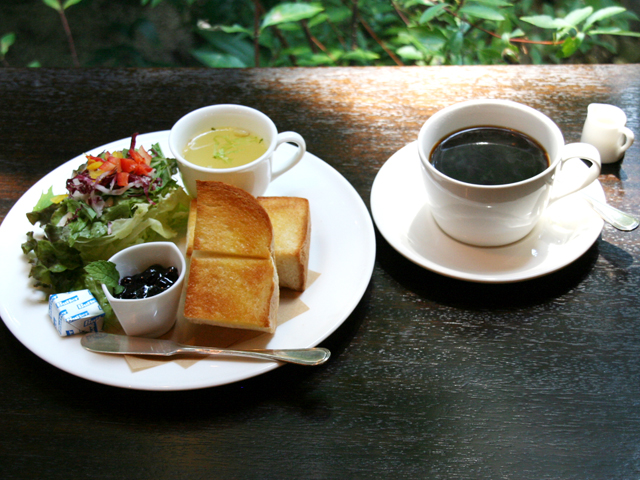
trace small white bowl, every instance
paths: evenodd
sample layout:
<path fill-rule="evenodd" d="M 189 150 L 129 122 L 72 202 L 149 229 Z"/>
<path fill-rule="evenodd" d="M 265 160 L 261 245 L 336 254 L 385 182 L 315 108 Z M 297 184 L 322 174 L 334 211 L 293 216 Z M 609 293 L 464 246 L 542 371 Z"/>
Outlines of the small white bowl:
<path fill-rule="evenodd" d="M 143 272 L 149 267 L 155 264 L 159 264 L 166 268 L 173 266 L 178 269 L 179 277 L 175 284 L 160 294 L 145 299 L 121 299 L 113 297 L 107 288 L 103 283 L 102 288 L 118 319 L 126 334 L 130 336 L 158 337 L 169 331 L 176 321 L 181 292 L 184 281 L 186 266 L 184 256 L 175 244 L 171 242 L 152 242 L 129 247 L 112 256 L 109 260 L 115 264 L 121 278 Z"/>

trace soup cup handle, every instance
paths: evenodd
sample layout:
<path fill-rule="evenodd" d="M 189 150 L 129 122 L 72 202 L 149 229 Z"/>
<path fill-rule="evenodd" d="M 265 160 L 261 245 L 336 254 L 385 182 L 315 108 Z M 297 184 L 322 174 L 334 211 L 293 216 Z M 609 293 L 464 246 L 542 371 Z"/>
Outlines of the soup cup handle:
<path fill-rule="evenodd" d="M 274 161 L 272 173 L 272 180 L 283 174 L 297 164 L 302 158 L 306 152 L 306 143 L 302 136 L 295 132 L 288 131 L 286 132 L 282 132 L 277 135 L 276 144 L 276 149 L 283 143 L 295 143 L 298 147 L 296 153 L 286 160 L 279 160 L 276 166 Z"/>
<path fill-rule="evenodd" d="M 574 143 L 568 144 L 563 147 L 561 160 L 557 170 L 550 201 L 554 201 L 584 188 L 597 179 L 600 174 L 601 166 L 600 156 L 598 150 L 592 145 L 584 143 Z M 591 163 L 588 167 L 582 160 L 586 160 Z"/>

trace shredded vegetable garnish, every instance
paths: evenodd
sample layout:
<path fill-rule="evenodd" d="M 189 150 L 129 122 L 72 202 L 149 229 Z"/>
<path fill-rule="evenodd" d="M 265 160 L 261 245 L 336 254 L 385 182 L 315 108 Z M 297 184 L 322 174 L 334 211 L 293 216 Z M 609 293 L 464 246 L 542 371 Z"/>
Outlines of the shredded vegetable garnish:
<path fill-rule="evenodd" d="M 104 279 L 97 279 L 95 273 L 105 269 L 91 268 L 92 262 L 103 262 L 122 249 L 135 244 L 174 238 L 186 227 L 190 199 L 173 177 L 177 172 L 177 160 L 165 158 L 157 143 L 148 151 L 142 146 L 136 148 L 136 135 L 132 135 L 130 148 L 114 152 L 102 152 L 99 156 L 86 155 L 86 162 L 77 169 L 66 182 L 66 195 L 54 195 L 53 187 L 43 194 L 33 211 L 26 215 L 33 225 L 40 224 L 42 233 L 27 232 L 27 240 L 21 247 L 32 265 L 30 274 L 35 280 L 35 285 L 60 293 L 88 288 L 107 312 L 110 308 L 100 286 Z"/>

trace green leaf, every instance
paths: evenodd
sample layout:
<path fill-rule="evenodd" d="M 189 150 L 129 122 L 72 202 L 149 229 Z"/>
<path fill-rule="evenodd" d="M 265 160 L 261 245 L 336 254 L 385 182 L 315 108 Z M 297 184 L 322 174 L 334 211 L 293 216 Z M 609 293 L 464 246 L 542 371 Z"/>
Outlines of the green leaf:
<path fill-rule="evenodd" d="M 448 42 L 448 46 L 451 52 L 455 54 L 459 54 L 461 52 L 464 41 L 464 36 L 461 31 L 457 31 L 449 38 Z"/>
<path fill-rule="evenodd" d="M 81 2 L 83 0 L 66 0 L 63 5 L 63 10 L 65 10 L 70 7 Z"/>
<path fill-rule="evenodd" d="M 567 26 L 563 19 L 552 18 L 552 17 L 548 15 L 538 15 L 536 16 L 532 16 L 520 17 L 520 20 L 531 24 L 537 27 L 545 29 L 556 29 L 561 28 Z"/>
<path fill-rule="evenodd" d="M 5 56 L 7 53 L 10 47 L 14 44 L 15 40 L 16 37 L 14 33 L 10 33 L 3 35 L 0 39 L 0 55 Z"/>
<path fill-rule="evenodd" d="M 610 35 L 626 36 L 635 37 L 640 37 L 640 32 L 626 31 L 622 30 L 616 27 L 611 27 L 609 28 L 601 28 L 596 30 L 588 31 L 589 35 L 599 35 L 597 34 Z"/>
<path fill-rule="evenodd" d="M 380 57 L 377 53 L 360 49 L 355 49 L 357 50 L 350 51 L 346 53 L 342 56 L 342 59 L 360 61 L 365 63 L 369 61 L 378 59 Z"/>
<path fill-rule="evenodd" d="M 296 22 L 286 22 L 278 25 L 278 29 L 283 32 L 294 32 L 299 33 L 303 32 L 303 27 L 300 23 Z M 263 30 L 262 29 L 261 33 L 265 31 Z"/>
<path fill-rule="evenodd" d="M 221 25 L 216 28 L 219 28 L 221 32 L 228 33 L 228 34 L 235 33 L 242 33 L 247 35 L 251 37 L 253 35 L 253 31 L 240 25 L 236 24 L 235 24 L 231 26 L 229 26 Z"/>
<path fill-rule="evenodd" d="M 320 25 L 326 22 L 329 18 L 329 17 L 326 13 L 322 13 L 320 14 L 315 16 L 308 22 L 308 26 L 309 28 L 313 28 L 315 26 Z"/>
<path fill-rule="evenodd" d="M 624 12 L 627 10 L 622 7 L 608 7 L 596 11 L 589 17 L 585 23 L 584 28 L 585 30 L 592 26 L 594 23 Z"/>
<path fill-rule="evenodd" d="M 203 49 L 192 50 L 192 55 L 204 65 L 211 68 L 245 68 L 249 66 L 233 55 L 226 54 Z"/>
<path fill-rule="evenodd" d="M 476 5 L 470 4 L 466 5 L 459 10 L 459 13 L 463 13 L 470 16 L 487 20 L 500 21 L 505 20 L 505 18 L 500 11 L 494 8 L 489 7 L 481 5 Z"/>
<path fill-rule="evenodd" d="M 37 203 L 33 209 L 33 211 L 40 211 L 52 205 L 52 198 L 55 196 L 53 192 L 53 187 L 50 187 L 48 191 L 43 193 Z"/>
<path fill-rule="evenodd" d="M 474 4 L 475 3 L 479 4 L 492 6 L 497 7 L 502 7 L 511 6 L 514 4 L 513 3 L 503 0 L 475 0 Z"/>
<path fill-rule="evenodd" d="M 335 65 L 335 60 L 323 53 L 319 54 L 311 54 L 307 56 L 298 58 L 298 66 L 314 66 L 331 65 Z"/>
<path fill-rule="evenodd" d="M 418 22 L 421 25 L 425 24 L 438 16 L 444 12 L 448 5 L 443 3 L 429 8 L 424 11 L 421 16 Z"/>
<path fill-rule="evenodd" d="M 58 0 L 42 0 L 44 4 L 50 7 L 59 12 L 63 12 L 63 8 L 61 4 Z"/>
<path fill-rule="evenodd" d="M 447 37 L 437 30 L 433 31 L 430 31 L 424 28 L 415 28 L 410 30 L 407 33 L 403 32 L 398 36 L 399 40 L 400 40 L 407 44 L 412 44 L 417 47 L 431 52 L 440 50 L 446 43 Z"/>
<path fill-rule="evenodd" d="M 524 31 L 519 28 L 517 28 L 512 32 L 508 34 L 508 38 L 512 38 L 521 37 L 525 36 L 525 35 Z"/>
<path fill-rule="evenodd" d="M 593 11 L 593 7 L 587 7 L 585 8 L 579 9 L 571 12 L 564 17 L 564 21 L 571 27 L 576 27 L 585 20 L 591 15 Z"/>
<path fill-rule="evenodd" d="M 119 284 L 119 279 L 120 277 L 115 264 L 106 260 L 99 260 L 97 261 L 91 262 L 84 266 L 85 272 L 99 284 L 104 284 L 108 287 L 115 290 L 117 294 L 121 288 Z"/>
<path fill-rule="evenodd" d="M 245 67 L 253 66 L 254 60 L 254 51 L 252 42 L 246 38 L 243 34 L 231 35 L 216 31 L 203 30 L 199 32 L 213 48 L 209 49 L 198 49 L 198 56 L 204 51 L 209 51 L 228 55 L 224 57 L 228 60 L 233 56 Z M 237 61 L 232 66 L 238 67 Z"/>
<path fill-rule="evenodd" d="M 404 4 L 405 7 L 410 7 L 414 5 L 432 6 L 436 5 L 436 2 L 428 0 L 416 0 L 412 1 L 406 2 Z"/>
<path fill-rule="evenodd" d="M 334 23 L 338 23 L 342 22 L 351 18 L 352 13 L 350 9 L 344 6 L 336 6 L 332 7 L 327 7 L 326 12 L 328 16 L 330 21 Z"/>
<path fill-rule="evenodd" d="M 517 64 L 519 61 L 517 54 L 509 49 L 502 49 L 496 48 L 489 47 L 485 48 L 481 48 L 476 51 L 478 58 L 484 65 L 499 64 L 503 64 L 507 61 L 505 58 L 509 57 L 511 63 Z"/>
<path fill-rule="evenodd" d="M 563 58 L 567 58 L 574 54 L 578 49 L 582 43 L 584 37 L 584 33 L 580 33 L 574 37 L 570 37 L 566 39 L 563 43 L 561 50 L 561 55 Z"/>
<path fill-rule="evenodd" d="M 38 260 L 47 268 L 53 272 L 58 273 L 67 270 L 72 270 L 83 267 L 83 263 L 80 255 L 78 251 L 70 246 L 65 242 L 61 240 L 53 242 L 46 240 L 39 240 L 35 249 Z"/>
<path fill-rule="evenodd" d="M 324 10 L 321 4 L 315 3 L 311 4 L 293 3 L 283 3 L 271 9 L 265 16 L 261 26 L 261 30 L 271 26 L 289 22 L 295 22 L 310 18 Z"/>
<path fill-rule="evenodd" d="M 396 53 L 404 60 L 416 61 L 425 59 L 425 55 L 412 45 L 406 45 L 396 50 Z"/>

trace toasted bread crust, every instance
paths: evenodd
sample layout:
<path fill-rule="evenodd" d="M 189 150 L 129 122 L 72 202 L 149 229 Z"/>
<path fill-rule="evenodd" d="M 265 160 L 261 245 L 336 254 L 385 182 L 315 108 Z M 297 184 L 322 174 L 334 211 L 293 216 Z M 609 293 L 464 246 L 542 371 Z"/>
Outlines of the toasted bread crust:
<path fill-rule="evenodd" d="M 267 213 L 247 191 L 219 182 L 198 182 L 197 218 L 195 228 L 193 249 L 215 253 L 260 258 L 268 258 L 272 254 L 273 234 L 271 222 Z"/>
<path fill-rule="evenodd" d="M 194 248 L 195 226 L 196 222 L 197 204 L 197 199 L 192 199 L 190 203 L 190 208 L 188 218 L 187 228 L 186 245 L 186 253 L 187 257 L 191 256 Z"/>
<path fill-rule="evenodd" d="M 267 212 L 272 222 L 275 239 L 275 255 L 279 278 L 280 286 L 299 291 L 304 291 L 307 283 L 311 228 L 309 201 L 305 198 L 295 197 L 258 197 L 258 202 Z"/>
<path fill-rule="evenodd" d="M 255 198 L 243 190 L 220 182 L 197 182 L 198 200 L 192 200 L 189 225 L 192 231 L 187 237 L 187 253 L 189 264 L 184 310 L 184 316 L 189 322 L 255 330 L 273 333 L 276 327 L 279 298 L 279 283 L 274 257 L 274 237 L 271 222 L 264 208 L 260 206 Z"/>
<path fill-rule="evenodd" d="M 222 256 L 213 256 L 196 250 L 191 258 L 189 275 L 190 287 L 187 291 L 184 312 L 185 318 L 191 322 L 262 331 L 273 333 L 275 329 L 279 291 L 277 286 L 275 266 L 271 258 L 265 259 Z"/>

